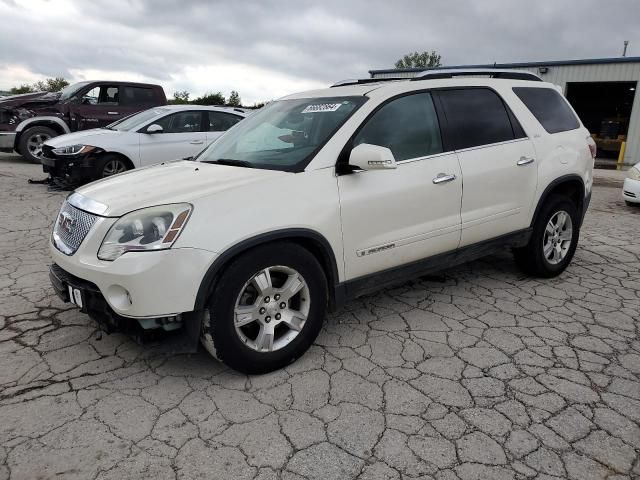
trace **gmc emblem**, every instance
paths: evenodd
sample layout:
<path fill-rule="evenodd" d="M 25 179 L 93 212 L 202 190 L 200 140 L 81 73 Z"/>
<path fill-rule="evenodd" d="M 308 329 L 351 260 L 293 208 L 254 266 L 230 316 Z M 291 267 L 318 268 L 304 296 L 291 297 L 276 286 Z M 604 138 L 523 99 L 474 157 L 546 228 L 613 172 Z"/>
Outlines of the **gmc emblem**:
<path fill-rule="evenodd" d="M 59 227 L 67 231 L 67 233 L 71 234 L 72 233 L 72 229 L 75 222 L 75 218 L 70 215 L 70 214 L 66 212 L 62 212 L 59 217 L 58 219 L 58 223 Z"/>

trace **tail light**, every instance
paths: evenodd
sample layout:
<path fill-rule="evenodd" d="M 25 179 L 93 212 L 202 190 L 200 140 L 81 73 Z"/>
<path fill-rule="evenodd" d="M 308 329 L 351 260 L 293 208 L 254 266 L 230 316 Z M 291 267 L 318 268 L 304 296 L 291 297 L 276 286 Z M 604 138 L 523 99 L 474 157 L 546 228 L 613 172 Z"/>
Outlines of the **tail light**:
<path fill-rule="evenodd" d="M 586 136 L 588 146 L 592 157 L 594 159 L 596 158 L 597 148 L 595 142 L 591 136 Z"/>

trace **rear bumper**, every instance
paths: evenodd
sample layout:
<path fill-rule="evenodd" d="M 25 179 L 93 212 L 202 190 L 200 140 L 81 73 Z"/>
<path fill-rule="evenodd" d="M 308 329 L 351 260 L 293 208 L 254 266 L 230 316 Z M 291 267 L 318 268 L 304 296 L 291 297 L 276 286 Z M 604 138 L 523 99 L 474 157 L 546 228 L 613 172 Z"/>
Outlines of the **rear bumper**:
<path fill-rule="evenodd" d="M 0 132 L 0 152 L 13 152 L 15 143 L 16 133 L 14 132 Z"/>
<path fill-rule="evenodd" d="M 623 199 L 628 202 L 635 203 L 640 203 L 640 181 L 629 178 L 626 178 L 624 182 L 622 194 Z"/>

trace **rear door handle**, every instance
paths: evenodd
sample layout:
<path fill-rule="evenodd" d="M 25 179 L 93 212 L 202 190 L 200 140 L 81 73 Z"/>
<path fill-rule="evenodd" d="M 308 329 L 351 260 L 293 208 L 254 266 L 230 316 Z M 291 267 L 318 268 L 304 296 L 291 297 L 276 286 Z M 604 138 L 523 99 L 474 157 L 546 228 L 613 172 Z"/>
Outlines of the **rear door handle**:
<path fill-rule="evenodd" d="M 203 144 L 204 142 L 204 140 L 194 140 L 189 143 L 196 145 Z"/>
<path fill-rule="evenodd" d="M 106 112 L 110 115 L 117 115 L 120 113 L 118 112 L 108 111 L 110 112 Z"/>
<path fill-rule="evenodd" d="M 433 184 L 438 184 L 450 182 L 456 179 L 457 178 L 455 174 L 450 174 L 440 173 L 432 180 Z"/>
<path fill-rule="evenodd" d="M 522 166 L 530 164 L 534 162 L 536 160 L 532 157 L 529 157 L 521 156 L 517 163 L 518 166 Z"/>

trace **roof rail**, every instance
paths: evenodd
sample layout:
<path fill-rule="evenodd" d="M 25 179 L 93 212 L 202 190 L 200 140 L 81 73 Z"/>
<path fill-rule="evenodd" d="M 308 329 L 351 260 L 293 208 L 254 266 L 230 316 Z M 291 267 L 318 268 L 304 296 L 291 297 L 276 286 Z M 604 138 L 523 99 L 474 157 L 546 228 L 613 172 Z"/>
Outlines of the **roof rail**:
<path fill-rule="evenodd" d="M 364 84 L 384 82 L 388 81 L 409 80 L 409 78 L 394 77 L 392 78 L 378 78 L 356 79 L 348 79 L 337 82 L 332 85 L 331 84 L 331 88 L 335 87 L 351 85 L 355 85 Z"/>
<path fill-rule="evenodd" d="M 488 75 L 492 78 L 538 81 L 543 81 L 539 76 L 529 71 L 523 70 L 495 69 L 453 69 L 438 69 L 426 70 L 417 74 L 410 80 L 415 81 L 434 79 L 452 78 L 456 76 Z"/>

